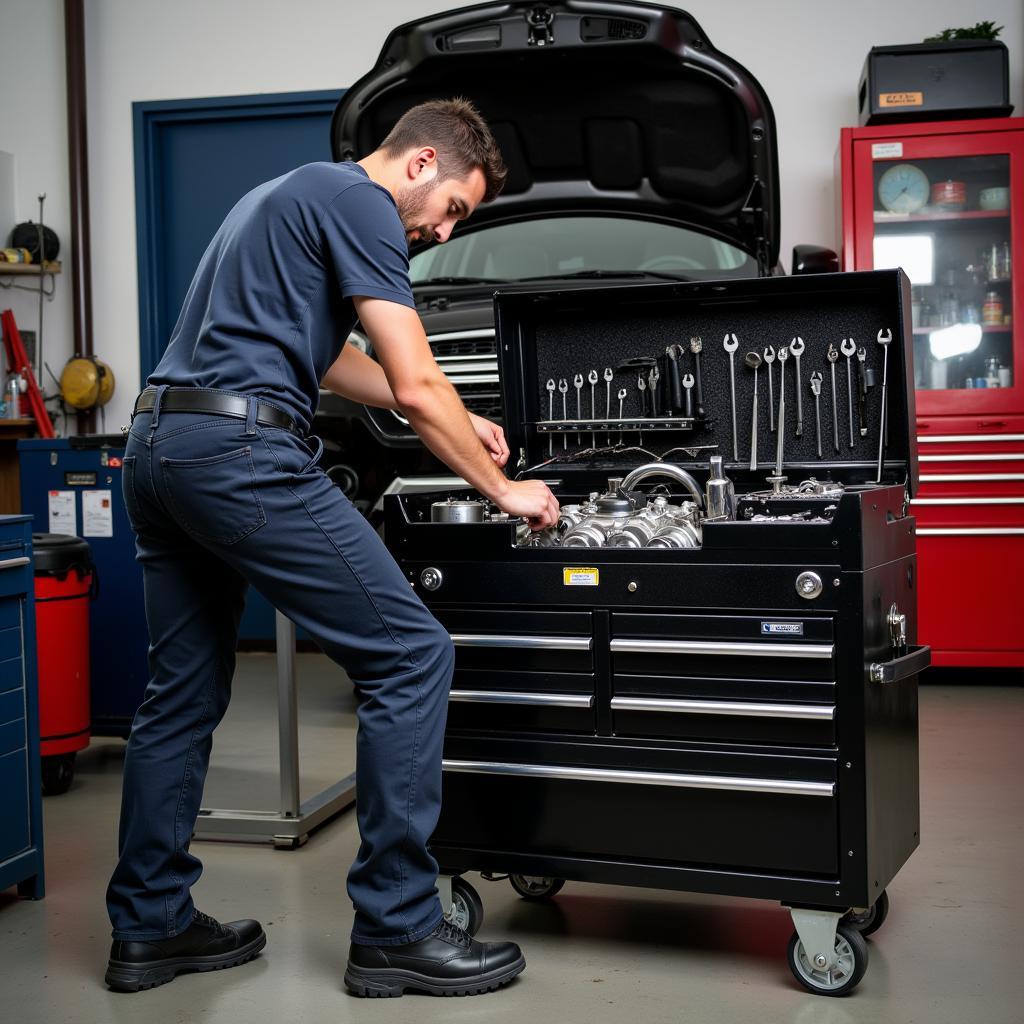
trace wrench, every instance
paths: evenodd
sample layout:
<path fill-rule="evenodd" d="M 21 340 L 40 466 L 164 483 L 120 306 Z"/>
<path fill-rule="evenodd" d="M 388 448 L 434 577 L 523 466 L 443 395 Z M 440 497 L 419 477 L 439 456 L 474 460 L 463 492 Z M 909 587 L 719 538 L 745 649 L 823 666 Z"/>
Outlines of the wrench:
<path fill-rule="evenodd" d="M 659 368 L 656 364 L 649 373 L 648 382 L 650 392 L 651 406 L 651 414 L 654 418 L 658 416 L 658 386 L 661 376 Z"/>
<path fill-rule="evenodd" d="M 705 414 L 702 383 L 700 354 L 702 350 L 702 340 L 700 336 L 690 338 L 690 351 L 694 354 L 695 368 L 696 392 L 696 410 L 698 418 L 704 418 Z"/>
<path fill-rule="evenodd" d="M 729 356 L 730 368 L 731 406 L 734 462 L 739 462 L 738 447 L 735 378 L 734 354 L 738 347 L 738 343 L 735 333 L 724 335 L 723 347 Z"/>
<path fill-rule="evenodd" d="M 623 420 L 623 404 L 627 394 L 627 389 L 624 387 L 619 389 L 617 396 L 619 403 L 619 420 Z M 619 441 L 621 444 L 623 431 L 620 424 L 619 435 Z"/>
<path fill-rule="evenodd" d="M 862 346 L 857 349 L 858 369 L 858 406 L 859 430 L 861 437 L 866 436 L 867 432 L 866 411 L 866 375 L 865 371 L 866 355 L 866 349 Z"/>
<path fill-rule="evenodd" d="M 761 356 L 755 351 L 749 351 L 745 357 L 745 364 L 754 371 L 754 380 L 752 414 L 751 454 L 750 467 L 752 471 L 757 471 L 757 452 L 758 432 L 757 428 L 758 408 L 758 370 L 762 362 Z"/>
<path fill-rule="evenodd" d="M 835 452 L 839 453 L 840 449 L 838 431 L 837 394 L 836 374 L 835 365 L 839 357 L 839 352 L 831 342 L 827 352 L 827 358 L 831 367 L 832 399 L 833 435 Z"/>
<path fill-rule="evenodd" d="M 797 422 L 795 436 L 801 438 L 803 425 L 802 416 L 802 390 L 800 386 L 801 375 L 800 358 L 805 349 L 805 345 L 801 337 L 796 337 L 791 341 L 790 351 L 795 360 L 795 371 L 797 407 Z"/>
<path fill-rule="evenodd" d="M 563 422 L 567 420 L 566 396 L 568 389 L 568 384 L 567 379 L 563 378 L 558 381 L 558 389 L 562 397 L 563 417 Z M 567 434 L 563 432 L 563 450 L 567 450 Z"/>
<path fill-rule="evenodd" d="M 685 417 L 692 418 L 693 414 L 693 401 L 692 390 L 694 386 L 694 376 L 689 373 L 685 373 L 681 380 L 681 385 L 684 390 L 685 412 Z"/>
<path fill-rule="evenodd" d="M 881 401 L 881 418 L 879 432 L 879 448 L 877 470 L 877 484 L 882 482 L 884 454 L 887 440 L 888 425 L 887 418 L 887 365 L 888 347 L 892 340 L 892 330 L 878 330 L 877 341 L 883 348 L 883 375 Z"/>
<path fill-rule="evenodd" d="M 785 412 L 785 363 L 790 355 L 788 347 L 780 346 L 777 353 L 777 357 L 780 363 L 780 397 L 777 424 L 777 451 L 775 476 L 778 478 L 782 476 L 782 470 L 784 462 Z"/>
<path fill-rule="evenodd" d="M 642 373 L 638 374 L 637 386 L 640 398 L 641 418 L 647 415 L 646 393 L 647 385 Z M 642 447 L 643 443 L 642 430 L 639 433 L 639 442 Z"/>
<path fill-rule="evenodd" d="M 776 358 L 776 352 L 774 346 L 766 346 L 763 352 L 764 360 L 767 365 L 767 370 L 769 390 L 769 406 L 770 432 L 775 432 L 775 416 L 773 386 L 772 365 Z"/>
<path fill-rule="evenodd" d="M 810 385 L 815 402 L 816 439 L 817 447 L 817 455 L 819 459 L 822 458 L 820 417 L 820 398 L 822 386 L 823 376 L 820 371 L 814 370 L 810 376 Z"/>
<path fill-rule="evenodd" d="M 573 383 L 576 390 L 577 417 L 577 422 L 582 419 L 581 406 L 581 395 L 584 379 L 582 373 L 576 373 Z M 577 443 L 580 443 L 580 439 L 581 435 L 577 431 Z"/>
<path fill-rule="evenodd" d="M 606 367 L 603 372 L 603 378 L 606 383 L 606 411 L 605 416 L 606 420 L 610 420 L 611 398 L 611 383 L 614 376 L 614 372 L 611 367 Z M 606 435 L 606 443 L 611 446 L 610 427 Z"/>
<path fill-rule="evenodd" d="M 595 387 L 599 379 L 599 375 L 597 369 L 592 369 L 589 373 L 587 378 L 590 385 L 591 395 L 591 420 L 596 420 L 595 391 Z M 596 431 L 592 430 L 592 448 L 596 448 Z"/>
<path fill-rule="evenodd" d="M 855 447 L 853 417 L 853 387 L 851 358 L 856 351 L 855 341 L 851 338 L 842 340 L 840 350 L 846 359 L 846 363 L 848 383 L 848 410 L 850 445 L 851 449 Z"/>
<path fill-rule="evenodd" d="M 545 387 L 549 395 L 549 407 L 548 420 L 553 421 L 553 408 L 554 394 L 556 386 L 554 379 L 549 379 L 546 383 Z M 549 433 L 549 457 L 553 457 L 553 433 Z"/>

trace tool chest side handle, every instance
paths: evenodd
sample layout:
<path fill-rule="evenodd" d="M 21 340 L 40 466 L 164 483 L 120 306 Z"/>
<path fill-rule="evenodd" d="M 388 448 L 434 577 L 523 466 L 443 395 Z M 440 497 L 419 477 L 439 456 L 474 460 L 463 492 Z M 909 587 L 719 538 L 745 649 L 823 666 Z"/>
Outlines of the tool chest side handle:
<path fill-rule="evenodd" d="M 930 656 L 931 648 L 927 645 L 921 645 L 910 648 L 907 654 L 892 659 L 885 663 L 873 662 L 869 667 L 869 678 L 871 682 L 886 684 L 900 681 L 919 673 L 929 666 L 931 662 Z"/>

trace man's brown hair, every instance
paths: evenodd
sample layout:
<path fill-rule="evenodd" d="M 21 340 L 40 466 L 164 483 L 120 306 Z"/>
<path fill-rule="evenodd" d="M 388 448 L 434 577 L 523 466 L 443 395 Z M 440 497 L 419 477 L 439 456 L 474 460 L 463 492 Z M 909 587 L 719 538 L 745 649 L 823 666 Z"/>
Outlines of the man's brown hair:
<path fill-rule="evenodd" d="M 447 100 L 435 100 L 422 103 L 408 110 L 398 121 L 383 141 L 380 148 L 392 159 L 414 148 L 432 145 L 437 151 L 438 181 L 454 178 L 464 180 L 476 166 L 484 173 L 486 187 L 483 202 L 489 202 L 499 194 L 507 178 L 507 170 L 495 140 L 486 122 L 472 103 L 463 97 Z"/>

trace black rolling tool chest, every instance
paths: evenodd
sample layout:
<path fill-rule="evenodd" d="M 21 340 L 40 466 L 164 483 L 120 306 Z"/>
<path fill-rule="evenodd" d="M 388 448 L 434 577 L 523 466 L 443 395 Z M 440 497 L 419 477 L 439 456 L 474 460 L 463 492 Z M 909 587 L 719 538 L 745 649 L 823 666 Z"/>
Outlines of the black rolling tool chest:
<path fill-rule="evenodd" d="M 559 526 L 537 535 L 469 492 L 389 496 L 385 539 L 415 588 L 455 640 L 457 658 L 446 736 L 443 812 L 432 842 L 457 920 L 474 930 L 481 918 L 480 901 L 461 873 L 504 874 L 527 899 L 552 896 L 566 879 L 765 898 L 789 905 L 796 928 L 787 953 L 795 977 L 812 992 L 843 995 L 864 976 L 868 935 L 886 917 L 886 886 L 919 843 L 917 675 L 928 663 L 928 649 L 916 646 L 915 524 L 907 509 L 917 483 L 908 280 L 900 271 L 496 294 L 497 341 L 512 476 L 544 478 L 563 506 Z"/>

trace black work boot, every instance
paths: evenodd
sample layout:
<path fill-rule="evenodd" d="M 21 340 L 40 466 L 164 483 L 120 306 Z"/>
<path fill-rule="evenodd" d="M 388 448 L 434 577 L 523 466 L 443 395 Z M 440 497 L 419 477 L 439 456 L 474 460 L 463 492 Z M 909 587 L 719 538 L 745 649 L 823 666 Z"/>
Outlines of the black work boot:
<path fill-rule="evenodd" d="M 443 919 L 431 934 L 416 942 L 399 945 L 371 946 L 352 944 L 344 982 L 355 995 L 372 997 L 401 996 L 407 989 L 423 991 L 436 995 L 473 995 L 495 990 L 525 970 L 525 959 L 518 945 L 512 942 L 481 943 L 457 926 Z"/>
<path fill-rule="evenodd" d="M 150 940 L 114 940 L 104 981 L 114 990 L 132 992 L 155 987 L 173 980 L 177 974 L 192 971 L 200 972 L 225 969 L 242 964 L 254 958 L 266 946 L 266 936 L 260 924 L 253 920 L 236 921 L 223 925 L 211 917 L 196 910 L 189 928 L 174 937 Z"/>

